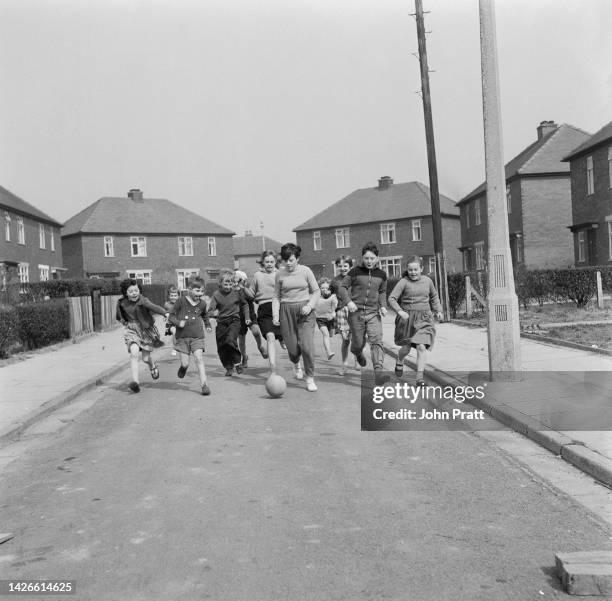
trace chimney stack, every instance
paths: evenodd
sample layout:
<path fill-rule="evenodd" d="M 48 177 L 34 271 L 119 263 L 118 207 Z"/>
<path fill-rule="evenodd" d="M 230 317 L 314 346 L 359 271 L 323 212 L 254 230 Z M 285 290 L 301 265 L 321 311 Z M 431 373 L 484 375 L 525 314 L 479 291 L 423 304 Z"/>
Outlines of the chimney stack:
<path fill-rule="evenodd" d="M 378 181 L 378 190 L 380 191 L 385 190 L 389 188 L 389 186 L 393 184 L 393 179 L 389 176 L 382 176 Z"/>
<path fill-rule="evenodd" d="M 251 237 L 253 235 L 251 230 L 246 230 L 244 234 L 245 237 Z"/>
<path fill-rule="evenodd" d="M 127 197 L 136 202 L 143 202 L 143 192 L 139 189 L 132 189 L 128 192 Z"/>
<path fill-rule="evenodd" d="M 542 121 L 537 128 L 537 132 L 538 138 L 536 139 L 541 140 L 545 136 L 554 131 L 559 127 L 554 121 L 548 120 L 550 121 Z"/>

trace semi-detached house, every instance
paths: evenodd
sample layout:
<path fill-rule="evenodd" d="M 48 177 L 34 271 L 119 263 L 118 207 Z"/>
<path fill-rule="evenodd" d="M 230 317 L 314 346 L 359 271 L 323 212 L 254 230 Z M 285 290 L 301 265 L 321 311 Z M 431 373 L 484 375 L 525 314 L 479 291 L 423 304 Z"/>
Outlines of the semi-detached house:
<path fill-rule="evenodd" d="M 62 246 L 69 277 L 133 278 L 145 284 L 156 283 L 173 284 L 182 289 L 186 287 L 189 278 L 198 275 L 207 280 L 217 277 L 220 268 L 233 268 L 232 231 L 165 199 L 145 198 L 140 190 L 132 188 L 126 197 L 107 197 L 101 198 L 67 221 L 62 231 Z"/>

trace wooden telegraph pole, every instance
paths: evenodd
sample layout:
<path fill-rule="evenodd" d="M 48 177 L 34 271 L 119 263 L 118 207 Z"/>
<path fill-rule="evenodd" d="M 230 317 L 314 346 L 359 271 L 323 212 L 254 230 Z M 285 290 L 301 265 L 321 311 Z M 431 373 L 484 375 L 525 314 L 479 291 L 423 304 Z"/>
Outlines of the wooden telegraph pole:
<path fill-rule="evenodd" d="M 521 380 L 520 328 L 518 302 L 514 287 L 513 270 L 509 245 L 509 232 L 506 203 L 505 169 L 503 161 L 503 148 L 495 24 L 494 0 L 479 0 L 483 110 L 487 198 L 489 292 L 487 297 L 488 313 L 488 348 L 490 376 L 492 380 Z"/>
<path fill-rule="evenodd" d="M 415 0 L 415 9 L 421 78 L 422 98 L 424 114 L 425 128 L 428 163 L 434 244 L 434 251 L 436 262 L 436 276 L 438 289 L 443 308 L 444 321 L 450 320 L 450 316 L 446 268 L 446 258 L 443 245 L 442 227 L 435 146 L 429 80 L 429 70 L 428 66 L 422 0 Z"/>

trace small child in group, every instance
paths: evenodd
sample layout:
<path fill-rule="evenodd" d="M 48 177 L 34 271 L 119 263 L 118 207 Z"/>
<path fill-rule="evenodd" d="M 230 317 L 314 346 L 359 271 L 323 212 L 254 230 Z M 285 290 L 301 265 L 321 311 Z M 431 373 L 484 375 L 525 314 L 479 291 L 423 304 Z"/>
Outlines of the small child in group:
<path fill-rule="evenodd" d="M 267 360 L 268 356 L 266 347 L 263 343 L 261 332 L 258 324 L 257 317 L 253 301 L 245 291 L 245 289 L 248 285 L 247 276 L 245 272 L 238 270 L 234 270 L 234 287 L 245 295 L 248 306 L 248 312 L 251 324 L 248 326 L 241 312 L 241 323 L 238 341 L 240 350 L 242 355 L 242 360 L 241 364 L 243 369 L 248 368 L 248 356 L 246 353 L 246 333 L 250 330 L 256 342 L 259 351 L 263 358 Z"/>
<path fill-rule="evenodd" d="M 123 297 L 118 300 L 116 308 L 116 319 L 125 326 L 124 338 L 130 357 L 130 363 L 132 379 L 129 385 L 130 390 L 137 394 L 140 390 L 138 365 L 140 352 L 142 352 L 142 359 L 149 367 L 151 376 L 155 381 L 160 377 L 158 366 L 151 357 L 152 350 L 163 345 L 156 327 L 152 313 L 168 316 L 167 310 L 153 303 L 143 295 L 141 285 L 134 279 L 124 279 L 121 284 L 121 290 Z"/>
<path fill-rule="evenodd" d="M 229 269 L 221 269 L 218 280 L 218 290 L 213 293 L 209 309 L 211 313 L 215 311 L 217 320 L 216 333 L 217 351 L 222 364 L 226 370 L 225 376 L 232 376 L 235 369 L 238 374 L 243 373 L 242 356 L 238 342 L 242 314 L 248 327 L 251 322 L 248 311 L 249 307 L 244 294 L 241 290 L 237 290 L 234 285 L 234 273 Z"/>
<path fill-rule="evenodd" d="M 345 375 L 350 366 L 349 357 L 349 350 L 351 338 L 348 316 L 349 314 L 347 306 L 338 298 L 338 304 L 336 310 L 336 333 L 340 334 L 342 340 L 341 345 L 341 352 L 342 364 L 340 370 L 340 375 Z M 330 291 L 338 297 L 338 291 L 342 280 L 352 268 L 354 264 L 353 259 L 347 255 L 342 255 L 336 258 L 335 263 L 339 273 L 332 280 L 330 286 Z"/>
<path fill-rule="evenodd" d="M 395 322 L 395 344 L 401 347 L 398 353 L 395 369 L 396 376 L 401 377 L 403 370 L 403 361 L 413 347 L 417 349 L 417 363 L 416 382 L 417 386 L 425 386 L 423 375 L 426 363 L 427 353 L 433 346 L 436 334 L 434 316 L 440 321 L 442 317 L 442 307 L 433 281 L 428 276 L 422 277 L 422 257 L 414 255 L 408 259 L 405 271 L 389 296 L 389 304 L 397 314 Z"/>
<path fill-rule="evenodd" d="M 208 386 L 204 362 L 205 339 L 204 326 L 207 332 L 213 332 L 208 318 L 206 302 L 203 298 L 205 283 L 199 276 L 189 280 L 187 295 L 178 299 L 174 305 L 168 320 L 176 327 L 175 340 L 175 349 L 180 355 L 180 366 L 177 373 L 178 378 L 184 378 L 188 368 L 190 354 L 193 354 L 198 371 L 202 395 L 207 396 L 211 394 Z"/>
<path fill-rule="evenodd" d="M 333 333 L 335 328 L 335 316 L 338 303 L 336 295 L 331 292 L 330 287 L 331 281 L 328 277 L 323 277 L 318 280 L 318 284 L 321 292 L 321 297 L 316 301 L 315 310 L 316 322 L 323 337 L 323 344 L 327 355 L 327 359 L 331 360 L 335 354 L 331 349 L 330 337 Z"/>
<path fill-rule="evenodd" d="M 174 306 L 180 295 L 177 287 L 172 285 L 168 288 L 166 292 L 166 297 L 167 299 L 164 305 L 165 310 L 170 313 Z M 175 344 L 175 340 L 176 328 L 169 320 L 166 320 L 165 331 L 165 336 L 172 336 L 172 346 L 176 345 Z M 177 353 L 177 351 L 173 349 L 171 353 L 174 357 Z"/>
<path fill-rule="evenodd" d="M 362 352 L 368 339 L 376 385 L 384 384 L 389 378 L 383 371 L 384 357 L 382 319 L 387 313 L 386 291 L 387 279 L 386 272 L 377 267 L 379 252 L 377 245 L 371 241 L 362 246 L 362 265 L 353 267 L 341 281 L 338 292 L 339 297 L 346 305 L 349 312 L 348 319 L 351 332 L 351 350 L 360 366 L 364 368 L 367 362 Z"/>

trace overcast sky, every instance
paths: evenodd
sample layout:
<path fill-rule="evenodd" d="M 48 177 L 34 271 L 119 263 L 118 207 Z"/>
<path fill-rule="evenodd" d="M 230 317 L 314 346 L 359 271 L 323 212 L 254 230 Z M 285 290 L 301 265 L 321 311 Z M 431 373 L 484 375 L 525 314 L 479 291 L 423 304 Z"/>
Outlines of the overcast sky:
<path fill-rule="evenodd" d="M 283 242 L 293 237 L 291 229 L 357 188 L 373 187 L 381 175 L 389 175 L 397 182 L 428 181 L 419 72 L 413 0 L 41 0 L 0 0 L 0 184 L 62 222 L 103 196 L 124 196 L 130 188 L 142 188 L 146 197 L 165 197 L 241 234 L 265 224 L 265 233 Z M 506 161 L 536 139 L 536 127 L 542 119 L 571 124 L 593 133 L 612 119 L 612 2 L 608 0 L 498 0 L 496 5 L 505 151 Z M 434 122 L 441 191 L 457 201 L 484 179 L 478 0 L 424 0 L 426 17 Z"/>

